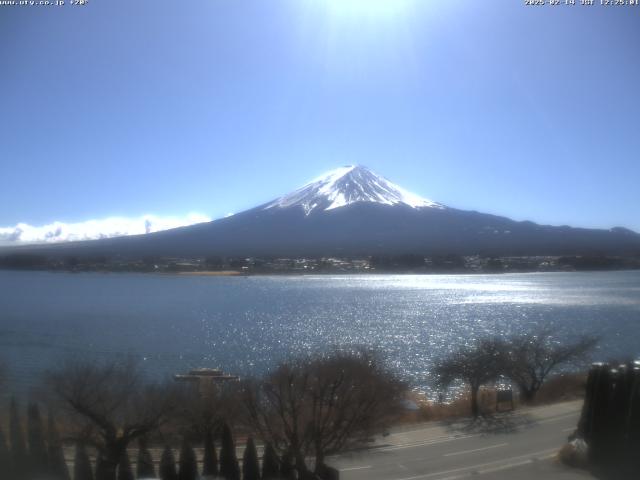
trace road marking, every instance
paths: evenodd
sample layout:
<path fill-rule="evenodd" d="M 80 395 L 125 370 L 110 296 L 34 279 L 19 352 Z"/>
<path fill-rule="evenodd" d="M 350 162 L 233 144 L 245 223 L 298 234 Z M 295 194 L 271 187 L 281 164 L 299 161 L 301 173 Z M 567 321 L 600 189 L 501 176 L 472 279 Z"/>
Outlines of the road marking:
<path fill-rule="evenodd" d="M 435 430 L 443 427 L 439 422 L 434 422 L 429 425 L 426 425 L 413 428 L 409 428 L 401 430 L 398 430 L 394 432 L 389 434 L 389 436 L 398 436 L 409 433 L 421 432 L 431 430 Z"/>
<path fill-rule="evenodd" d="M 566 428 L 562 430 L 563 433 L 571 431 L 575 431 L 577 427 L 568 427 L 570 428 Z"/>
<path fill-rule="evenodd" d="M 367 466 L 352 467 L 339 469 L 340 471 L 341 472 L 352 471 L 356 470 L 369 469 L 373 467 L 370 465 L 365 465 Z"/>
<path fill-rule="evenodd" d="M 553 453 L 548 455 L 540 457 L 536 457 L 518 462 L 503 465 L 478 471 L 478 474 L 483 475 L 483 474 L 492 473 L 522 466 L 537 462 L 554 458 L 558 454 Z M 456 480 L 467 477 L 465 475 L 458 475 L 458 476 L 446 478 L 440 480 Z"/>
<path fill-rule="evenodd" d="M 498 469 L 510 468 L 521 465 L 527 464 L 532 462 L 531 457 L 546 458 L 554 457 L 558 448 L 550 449 L 509 458 L 502 460 L 495 461 L 474 465 L 433 473 L 395 479 L 396 480 L 423 480 L 436 477 L 443 475 L 465 472 L 469 472 L 475 470 L 482 472 L 482 467 L 490 467 L 485 471 L 491 471 L 491 468 Z M 469 476 L 467 474 L 460 476 L 454 476 L 446 477 L 440 480 L 453 480 Z M 505 464 L 500 464 L 500 462 L 510 462 Z"/>
<path fill-rule="evenodd" d="M 458 440 L 469 438 L 478 437 L 482 435 L 478 434 L 471 434 L 469 435 L 461 435 L 457 436 L 441 437 L 434 439 L 422 442 L 410 443 L 397 445 L 393 445 L 385 447 L 377 448 L 373 451 L 377 452 L 380 451 L 392 451 L 404 449 L 413 448 L 432 445 L 442 443 L 446 443 Z"/>
<path fill-rule="evenodd" d="M 449 457 L 462 455 L 470 453 L 478 452 L 496 448 L 504 447 L 510 445 L 507 443 L 500 443 L 502 444 L 498 444 L 485 447 L 468 450 L 456 452 L 446 454 L 442 455 L 445 457 Z"/>
<path fill-rule="evenodd" d="M 555 417 L 544 419 L 536 421 L 534 420 L 533 424 L 543 424 L 550 423 L 563 420 L 572 417 L 578 417 L 580 413 L 581 412 L 575 412 L 573 413 L 572 413 L 561 415 Z"/>

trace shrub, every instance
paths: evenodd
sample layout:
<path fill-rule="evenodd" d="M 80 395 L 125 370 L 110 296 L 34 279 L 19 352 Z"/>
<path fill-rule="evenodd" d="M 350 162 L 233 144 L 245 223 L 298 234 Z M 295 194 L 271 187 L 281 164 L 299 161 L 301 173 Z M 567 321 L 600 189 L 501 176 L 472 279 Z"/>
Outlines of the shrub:
<path fill-rule="evenodd" d="M 263 480 L 274 480 L 278 479 L 280 474 L 279 461 L 277 457 L 276 453 L 273 447 L 270 443 L 267 443 L 263 454 L 262 475 Z"/>
<path fill-rule="evenodd" d="M 235 446 L 230 428 L 227 424 L 224 423 L 222 433 L 222 443 L 220 455 L 220 475 L 226 480 L 240 480 L 240 472 L 235 450 Z"/>
<path fill-rule="evenodd" d="M 178 480 L 196 480 L 198 476 L 197 466 L 197 462 L 194 450 L 193 449 L 186 440 L 184 440 L 182 446 L 180 454 L 179 465 Z"/>
<path fill-rule="evenodd" d="M 218 467 L 218 461 L 216 453 L 215 444 L 211 430 L 209 429 L 205 435 L 204 449 L 203 466 L 203 476 L 217 476 L 219 472 Z"/>
<path fill-rule="evenodd" d="M 128 453 L 125 449 L 122 455 L 120 461 L 118 465 L 118 469 L 117 480 L 135 480 L 132 469 Z"/>
<path fill-rule="evenodd" d="M 76 445 L 74 465 L 74 480 L 93 480 L 94 476 L 92 470 L 90 461 L 85 448 L 82 443 L 77 443 Z"/>
<path fill-rule="evenodd" d="M 174 455 L 172 449 L 168 446 L 166 446 L 162 454 L 159 467 L 159 475 L 161 480 L 178 480 L 178 474 L 176 468 L 176 464 Z"/>
<path fill-rule="evenodd" d="M 152 456 L 150 452 L 147 447 L 146 442 L 142 437 L 138 442 L 138 446 L 137 467 L 136 472 L 138 479 L 156 478 L 155 470 Z"/>
<path fill-rule="evenodd" d="M 243 457 L 243 480 L 260 480 L 260 473 L 258 457 L 256 449 L 255 444 L 252 437 L 249 437 L 246 445 Z"/>
<path fill-rule="evenodd" d="M 288 450 L 282 457 L 281 470 L 281 477 L 286 480 L 294 480 L 298 477 L 296 477 L 295 469 L 293 465 L 293 459 L 291 454 Z"/>
<path fill-rule="evenodd" d="M 95 480 L 112 480 L 113 476 L 113 471 L 111 467 L 111 464 L 106 462 L 103 453 L 99 452 L 96 460 L 95 471 Z"/>

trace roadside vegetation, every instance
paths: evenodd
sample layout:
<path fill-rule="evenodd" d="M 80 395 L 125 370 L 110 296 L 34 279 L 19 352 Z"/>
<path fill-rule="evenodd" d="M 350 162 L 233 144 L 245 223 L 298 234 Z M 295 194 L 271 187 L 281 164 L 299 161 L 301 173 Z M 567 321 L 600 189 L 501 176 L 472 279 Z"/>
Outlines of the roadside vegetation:
<path fill-rule="evenodd" d="M 563 368 L 579 369 L 584 367 L 598 342 L 598 338 L 590 336 L 582 336 L 569 343 L 556 341 L 551 330 L 546 329 L 506 339 L 499 338 L 483 339 L 469 346 L 461 348 L 439 362 L 434 370 L 436 384 L 445 388 L 456 381 L 468 386 L 471 416 L 476 417 L 480 415 L 479 392 L 482 385 L 493 384 L 499 381 L 503 383 L 511 383 L 519 390 L 519 402 L 525 404 L 533 404 L 539 392 L 551 375 Z"/>
<path fill-rule="evenodd" d="M 215 386 L 149 381 L 134 361 L 103 363 L 69 362 L 47 372 L 37 403 L 22 405 L 15 399 L 10 402 L 6 421 L 0 417 L 0 480 L 129 480 L 148 478 L 167 480 L 194 480 L 198 478 L 245 479 L 331 479 L 336 473 L 326 464 L 327 456 L 367 445 L 375 436 L 407 418 L 407 399 L 413 399 L 420 407 L 414 419 L 435 419 L 471 413 L 475 417 L 491 410 L 497 399 L 495 385 L 509 380 L 520 389 L 519 403 L 533 404 L 539 396 L 551 401 L 558 396 L 548 392 L 571 380 L 578 391 L 584 380 L 570 375 L 548 379 L 561 367 L 580 366 L 597 343 L 595 338 L 583 337 L 570 344 L 556 343 L 549 331 L 504 340 L 488 338 L 454 352 L 435 366 L 433 382 L 443 388 L 453 384 L 465 384 L 468 392 L 454 402 L 427 403 L 416 401 L 415 395 L 376 355 L 363 351 L 335 353 L 286 361 L 260 378 L 248 378 Z"/>
<path fill-rule="evenodd" d="M 324 463 L 327 456 L 368 442 L 374 436 L 390 426 L 401 412 L 407 389 L 375 356 L 365 352 L 336 353 L 326 356 L 291 360 L 261 378 L 250 378 L 206 389 L 171 381 L 158 383 L 148 381 L 135 363 L 68 363 L 46 374 L 44 398 L 50 416 L 46 428 L 40 414 L 41 404 L 29 404 L 26 410 L 15 399 L 10 402 L 9 441 L 0 427 L 0 480 L 131 480 L 138 478 L 160 478 L 164 480 L 195 480 L 202 477 L 241 480 L 292 478 L 305 479 L 332 478 L 333 470 Z M 64 460 L 64 450 L 74 447 L 72 469 Z M 150 444 L 160 461 L 155 466 Z M 244 453 L 238 456 L 237 445 Z"/>

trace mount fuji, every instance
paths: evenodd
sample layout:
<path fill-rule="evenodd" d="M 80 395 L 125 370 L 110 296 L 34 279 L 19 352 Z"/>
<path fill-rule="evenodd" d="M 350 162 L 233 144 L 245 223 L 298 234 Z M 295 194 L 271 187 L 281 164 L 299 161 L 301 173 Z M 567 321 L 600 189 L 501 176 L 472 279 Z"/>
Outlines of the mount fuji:
<path fill-rule="evenodd" d="M 447 254 L 507 256 L 512 255 L 566 255 L 585 254 L 640 255 L 640 235 L 624 228 L 604 230 L 541 225 L 526 221 L 519 222 L 504 217 L 452 208 L 409 192 L 363 166 L 347 166 L 336 169 L 288 194 L 246 211 L 210 222 L 142 235 L 53 245 L 21 247 L 20 250 L 54 256 L 65 255 L 89 256 L 98 255 L 137 258 L 152 256 L 181 257 L 229 256 L 281 256 L 285 257 L 322 256 L 355 256 L 397 254 L 443 255 Z"/>
<path fill-rule="evenodd" d="M 377 203 L 383 205 L 404 205 L 413 208 L 427 207 L 436 208 L 444 208 L 442 205 L 409 192 L 383 178 L 365 167 L 359 166 L 346 166 L 330 172 L 318 178 L 289 194 L 279 198 L 266 205 L 265 209 L 274 208 L 287 208 L 298 207 L 302 208 L 307 216 L 315 211 L 326 211 L 361 202 Z"/>

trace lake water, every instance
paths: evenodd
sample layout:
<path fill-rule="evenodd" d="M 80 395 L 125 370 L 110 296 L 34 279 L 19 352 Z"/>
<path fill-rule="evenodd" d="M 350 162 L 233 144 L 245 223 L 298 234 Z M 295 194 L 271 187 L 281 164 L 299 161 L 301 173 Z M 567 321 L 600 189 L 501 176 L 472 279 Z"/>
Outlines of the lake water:
<path fill-rule="evenodd" d="M 640 357 L 640 272 L 550 273 L 490 275 L 394 275 L 207 277 L 139 274 L 61 273 L 0 271 L 0 359 L 8 365 L 11 388 L 25 391 L 38 384 L 40 373 L 71 357 L 91 357 L 136 356 L 150 373 L 163 375 L 183 372 L 192 367 L 217 367 L 242 375 L 262 372 L 288 356 L 346 345 L 372 346 L 384 354 L 393 367 L 416 386 L 428 385 L 428 371 L 434 360 L 461 345 L 487 335 L 510 335 L 543 325 L 555 325 L 562 340 L 585 332 L 603 336 L 597 359 Z"/>

